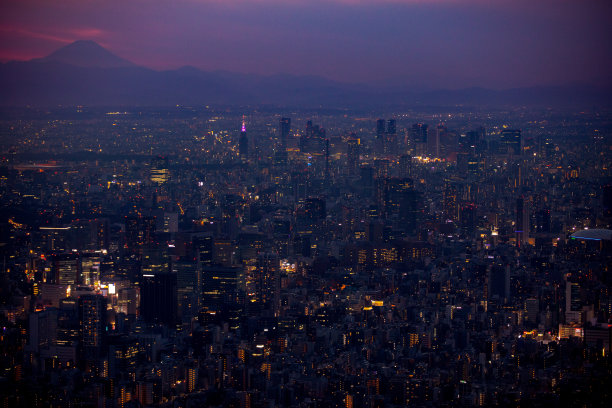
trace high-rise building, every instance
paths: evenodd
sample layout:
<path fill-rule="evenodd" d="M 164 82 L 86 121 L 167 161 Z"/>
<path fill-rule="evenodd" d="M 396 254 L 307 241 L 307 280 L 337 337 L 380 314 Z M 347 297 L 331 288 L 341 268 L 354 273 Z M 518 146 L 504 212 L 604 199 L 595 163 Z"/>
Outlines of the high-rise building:
<path fill-rule="evenodd" d="M 455 184 L 449 181 L 446 181 L 443 195 L 444 205 L 444 212 L 447 219 L 454 221 L 458 219 L 459 206 L 458 205 L 458 194 L 457 189 Z"/>
<path fill-rule="evenodd" d="M 396 217 L 400 222 L 403 229 L 410 232 L 414 232 L 418 223 L 419 194 L 414 188 L 412 179 L 406 178 L 401 179 L 397 178 L 385 178 L 380 181 L 379 188 L 380 200 L 383 207 L 386 217 Z"/>
<path fill-rule="evenodd" d="M 397 134 L 396 121 L 395 119 L 389 119 L 387 123 L 387 134 Z"/>
<path fill-rule="evenodd" d="M 428 134 L 428 125 L 421 123 L 417 123 L 412 125 L 411 132 L 411 140 L 415 150 L 415 154 L 418 156 L 425 156 L 427 152 Z"/>
<path fill-rule="evenodd" d="M 350 138 L 347 142 L 347 172 L 350 176 L 354 176 L 358 174 L 360 153 L 359 149 L 360 145 L 360 139 L 356 138 L 356 137 L 353 133 Z"/>
<path fill-rule="evenodd" d="M 384 153 L 385 137 L 385 120 L 383 119 L 378 119 L 376 123 L 376 132 L 375 147 L 375 151 L 380 154 Z"/>
<path fill-rule="evenodd" d="M 396 119 L 389 119 L 387 122 L 387 130 L 385 134 L 384 149 L 383 149 L 385 154 L 395 154 L 397 150 L 397 138 Z"/>
<path fill-rule="evenodd" d="M 173 263 L 172 267 L 177 279 L 177 307 L 178 317 L 187 322 L 189 318 L 197 316 L 201 306 L 202 272 L 201 268 L 198 264 L 197 260 L 191 259 L 182 259 Z"/>
<path fill-rule="evenodd" d="M 517 155 L 521 155 L 522 147 L 522 141 L 521 130 L 515 129 L 503 129 L 500 138 L 500 143 L 501 149 L 500 153 L 505 154 Z"/>
<path fill-rule="evenodd" d="M 156 217 L 145 217 L 138 215 L 133 215 L 125 217 L 125 240 L 126 246 L 130 252 L 139 252 L 144 244 L 148 244 L 153 243 L 155 239 L 154 235 L 156 230 Z"/>
<path fill-rule="evenodd" d="M 244 284 L 245 286 L 243 267 L 227 267 L 215 265 L 215 266 L 205 266 L 202 271 L 202 307 L 206 312 L 223 313 L 231 320 L 238 317 L 237 312 L 241 309 L 244 299 Z"/>
<path fill-rule="evenodd" d="M 192 246 L 194 254 L 201 264 L 205 266 L 213 263 L 214 240 L 212 234 L 204 234 L 193 237 L 192 242 Z"/>
<path fill-rule="evenodd" d="M 529 205 L 525 198 L 521 197 L 516 200 L 516 219 L 515 223 L 516 227 L 515 234 L 516 232 L 516 243 L 518 247 L 522 247 L 527 244 L 529 239 L 530 219 Z"/>
<path fill-rule="evenodd" d="M 174 233 L 178 232 L 178 213 L 172 212 L 165 212 L 163 218 L 163 232 L 170 233 Z"/>
<path fill-rule="evenodd" d="M 151 160 L 150 173 L 150 180 L 154 183 L 160 185 L 166 183 L 170 179 L 170 175 L 168 157 L 158 156 Z"/>
<path fill-rule="evenodd" d="M 81 261 L 79 255 L 75 253 L 70 254 L 60 254 L 53 256 L 53 274 L 56 278 L 56 283 L 62 285 L 77 285 L 82 283 Z"/>
<path fill-rule="evenodd" d="M 565 319 L 567 324 L 575 323 L 582 324 L 582 305 L 580 291 L 580 284 L 567 280 L 566 282 L 565 301 Z"/>
<path fill-rule="evenodd" d="M 536 298 L 529 298 L 525 300 L 524 307 L 525 316 L 527 321 L 532 327 L 537 324 L 537 322 L 539 311 L 539 300 Z"/>
<path fill-rule="evenodd" d="M 287 146 L 287 140 L 289 136 L 291 127 L 291 120 L 290 118 L 282 117 L 279 121 L 279 133 L 281 148 L 286 150 Z"/>
<path fill-rule="evenodd" d="M 177 284 L 176 275 L 171 273 L 160 273 L 158 274 L 143 274 L 140 283 L 140 294 L 141 300 L 140 309 L 140 313 L 147 323 L 156 324 L 165 324 L 172 327 L 176 322 L 177 297 L 176 288 Z"/>
<path fill-rule="evenodd" d="M 269 310 L 273 312 L 277 311 L 280 304 L 280 262 L 278 256 L 273 253 L 263 253 L 258 255 L 256 266 L 251 279 L 254 289 L 254 296 L 251 301 L 257 304 L 264 310 Z"/>
<path fill-rule="evenodd" d="M 491 298 L 496 296 L 504 302 L 509 300 L 510 294 L 510 266 L 508 265 L 495 264 L 491 268 L 489 272 L 488 282 L 489 288 L 489 297 Z"/>
<path fill-rule="evenodd" d="M 240 134 L 239 138 L 239 142 L 238 146 L 239 156 L 242 161 L 248 161 L 249 147 L 246 129 L 245 121 L 243 120 Z"/>
<path fill-rule="evenodd" d="M 107 302 L 105 296 L 94 294 L 85 294 L 78 297 L 78 306 L 80 333 L 80 346 L 81 358 L 86 361 L 95 361 L 100 357 L 104 346 L 104 337 L 106 330 L 106 316 Z"/>

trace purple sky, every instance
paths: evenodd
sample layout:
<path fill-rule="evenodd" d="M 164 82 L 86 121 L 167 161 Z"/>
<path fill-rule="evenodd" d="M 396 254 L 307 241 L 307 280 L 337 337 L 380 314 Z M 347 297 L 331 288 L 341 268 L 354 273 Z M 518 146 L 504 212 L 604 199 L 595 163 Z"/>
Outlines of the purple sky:
<path fill-rule="evenodd" d="M 0 4 L 0 60 L 27 59 L 43 56 L 74 40 L 87 39 L 96 41 L 118 55 L 139 64 L 158 69 L 168 69 L 191 65 L 207 70 L 224 70 L 265 74 L 285 73 L 315 75 L 348 82 L 393 83 L 437 87 L 483 86 L 496 88 L 576 82 L 611 85 L 612 81 L 612 0 L 223 0 L 3 0 Z"/>

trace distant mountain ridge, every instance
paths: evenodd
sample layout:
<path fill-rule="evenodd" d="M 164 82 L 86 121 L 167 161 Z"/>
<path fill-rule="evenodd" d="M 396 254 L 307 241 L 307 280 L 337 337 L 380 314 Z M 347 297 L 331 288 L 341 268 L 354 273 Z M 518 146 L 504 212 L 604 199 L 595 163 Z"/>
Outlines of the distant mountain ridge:
<path fill-rule="evenodd" d="M 81 67 L 114 68 L 136 66 L 131 62 L 117 56 L 93 41 L 80 40 L 72 43 L 59 49 L 47 56 L 43 58 L 32 60 L 38 62 L 56 62 Z"/>
<path fill-rule="evenodd" d="M 152 106 L 226 104 L 230 105 L 257 104 L 303 107 L 368 107 L 434 105 L 505 106 L 510 105 L 574 107 L 612 106 L 612 90 L 585 86 L 545 87 L 520 88 L 498 91 L 479 88 L 417 92 L 405 87 L 386 87 L 344 83 L 314 76 L 297 76 L 286 74 L 267 76 L 220 71 L 206 72 L 194 67 L 187 66 L 175 70 L 157 71 L 137 65 L 112 53 L 93 41 L 76 41 L 42 58 L 21 62 L 16 61 L 0 64 L 0 106 L 32 106 L 47 107 L 61 105 L 113 106 Z"/>

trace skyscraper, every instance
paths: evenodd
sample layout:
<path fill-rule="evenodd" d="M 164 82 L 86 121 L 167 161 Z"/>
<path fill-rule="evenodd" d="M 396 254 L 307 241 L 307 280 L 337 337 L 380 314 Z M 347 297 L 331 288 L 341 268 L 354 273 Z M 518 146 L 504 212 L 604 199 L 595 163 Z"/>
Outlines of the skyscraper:
<path fill-rule="evenodd" d="M 160 273 L 158 274 L 147 274 L 143 275 L 140 283 L 141 295 L 141 303 L 140 312 L 147 323 L 165 324 L 172 327 L 176 322 L 177 298 L 176 288 L 177 284 L 176 275 L 171 273 Z"/>
<path fill-rule="evenodd" d="M 287 140 L 290 132 L 291 124 L 291 120 L 290 118 L 282 117 L 279 121 L 279 132 L 281 148 L 286 150 L 287 144 Z"/>
<path fill-rule="evenodd" d="M 83 360 L 90 361 L 95 360 L 100 357 L 104 342 L 104 336 L 106 328 L 106 299 L 103 295 L 90 294 L 85 295 L 81 295 L 78 300 L 78 307 L 80 331 L 80 346 L 81 356 Z"/>
<path fill-rule="evenodd" d="M 170 178 L 169 163 L 167 157 L 158 156 L 153 158 L 151 162 L 150 173 L 150 180 L 154 183 L 160 185 L 166 183 Z"/>
<path fill-rule="evenodd" d="M 385 137 L 385 120 L 383 119 L 378 119 L 376 123 L 376 130 L 375 151 L 380 154 L 384 153 Z"/>
<path fill-rule="evenodd" d="M 391 154 L 396 152 L 397 146 L 397 136 L 396 123 L 395 119 L 389 119 L 387 123 L 387 130 L 385 135 L 384 150 L 385 154 Z"/>
<path fill-rule="evenodd" d="M 239 156 L 242 161 L 247 161 L 248 157 L 249 149 L 245 123 L 244 119 L 243 118 L 242 124 L 241 131 L 239 139 Z"/>
<path fill-rule="evenodd" d="M 528 204 L 526 200 L 522 197 L 517 199 L 516 210 L 516 236 L 517 246 L 522 247 L 528 243 L 529 237 L 529 222 L 530 218 L 529 215 Z"/>
<path fill-rule="evenodd" d="M 357 175 L 359 167 L 359 154 L 360 156 L 359 149 L 360 141 L 353 133 L 350 138 L 347 142 L 347 173 L 353 176 Z"/>
<path fill-rule="evenodd" d="M 428 136 L 428 125 L 421 123 L 417 123 L 412 125 L 411 132 L 411 136 L 412 142 L 415 147 L 415 152 L 417 156 L 425 156 L 427 148 Z"/>
<path fill-rule="evenodd" d="M 522 150 L 522 141 L 521 130 L 513 129 L 504 129 L 501 134 L 500 141 L 501 149 L 500 153 L 505 154 L 520 155 Z"/>

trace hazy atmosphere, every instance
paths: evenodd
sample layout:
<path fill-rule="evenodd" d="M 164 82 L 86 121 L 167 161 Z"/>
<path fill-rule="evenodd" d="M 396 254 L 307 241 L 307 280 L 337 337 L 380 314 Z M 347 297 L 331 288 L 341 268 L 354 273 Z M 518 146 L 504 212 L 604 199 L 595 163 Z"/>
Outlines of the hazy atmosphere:
<path fill-rule="evenodd" d="M 93 40 L 116 54 L 137 64 L 160 70 L 190 65 L 205 70 L 221 70 L 269 75 L 280 73 L 320 76 L 346 82 L 384 84 L 391 83 L 428 88 L 456 88 L 479 86 L 497 89 L 512 87 L 573 84 L 610 85 L 612 37 L 610 30 L 612 7 L 610 1 L 544 0 L 540 1 L 478 0 L 288 0 L 192 0 L 78 1 L 8 0 L 0 4 L 0 61 L 25 60 L 44 56 L 76 40 Z"/>

